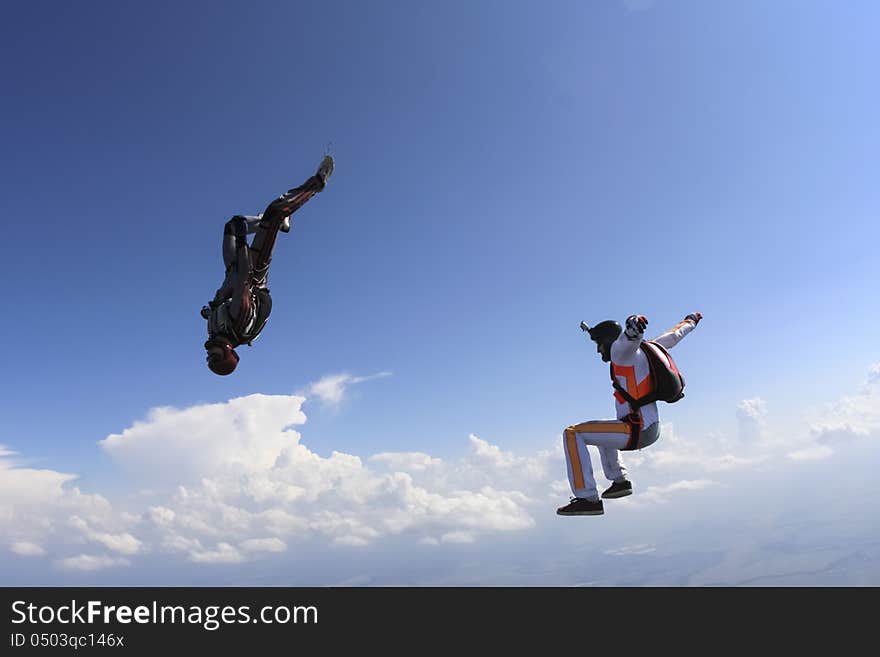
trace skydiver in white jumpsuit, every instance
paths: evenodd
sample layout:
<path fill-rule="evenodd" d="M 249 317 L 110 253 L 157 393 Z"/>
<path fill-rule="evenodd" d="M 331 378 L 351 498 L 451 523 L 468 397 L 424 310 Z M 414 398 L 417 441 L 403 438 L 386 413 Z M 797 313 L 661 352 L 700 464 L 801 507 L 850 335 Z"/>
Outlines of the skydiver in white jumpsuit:
<path fill-rule="evenodd" d="M 557 509 L 558 515 L 602 515 L 604 510 L 594 477 L 588 445 L 597 446 L 605 477 L 613 484 L 602 493 L 602 498 L 609 499 L 623 497 L 632 494 L 632 484 L 627 478 L 627 471 L 620 457 L 620 451 L 644 448 L 656 442 L 661 434 L 656 401 L 634 410 L 620 392 L 614 391 L 617 420 L 593 420 L 570 426 L 563 433 L 563 443 L 569 481 L 574 496 L 569 504 Z M 650 393 L 653 387 L 648 360 L 640 347 L 648 321 L 642 315 L 631 315 L 626 321 L 624 330 L 615 320 L 604 321 L 589 330 L 590 336 L 597 344 L 597 351 L 605 362 L 611 362 L 612 376 L 630 397 L 638 399 Z M 702 318 L 699 312 L 687 315 L 683 321 L 670 330 L 652 340 L 666 349 L 670 349 L 695 328 Z"/>

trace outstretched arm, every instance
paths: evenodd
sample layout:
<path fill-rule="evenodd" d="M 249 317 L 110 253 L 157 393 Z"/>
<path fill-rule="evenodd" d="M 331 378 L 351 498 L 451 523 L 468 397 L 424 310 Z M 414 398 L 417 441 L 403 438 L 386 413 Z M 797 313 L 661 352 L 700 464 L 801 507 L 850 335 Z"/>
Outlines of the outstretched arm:
<path fill-rule="evenodd" d="M 656 342 L 666 349 L 670 349 L 680 342 L 684 337 L 694 329 L 702 318 L 702 313 L 696 312 L 687 315 L 684 320 L 668 331 L 653 339 Z"/>

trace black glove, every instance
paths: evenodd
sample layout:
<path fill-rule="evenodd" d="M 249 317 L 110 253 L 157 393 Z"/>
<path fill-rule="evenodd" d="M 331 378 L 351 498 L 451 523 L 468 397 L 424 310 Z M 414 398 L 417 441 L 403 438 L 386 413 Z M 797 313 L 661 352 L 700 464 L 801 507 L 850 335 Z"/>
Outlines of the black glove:
<path fill-rule="evenodd" d="M 626 323 L 625 333 L 628 338 L 632 340 L 638 339 L 644 332 L 648 323 L 647 317 L 640 315 L 632 315 L 627 318 Z"/>
<path fill-rule="evenodd" d="M 695 326 L 697 325 L 702 318 L 702 314 L 698 312 L 694 312 L 696 313 L 691 313 L 685 316 L 684 320 L 689 320 L 693 321 Z"/>

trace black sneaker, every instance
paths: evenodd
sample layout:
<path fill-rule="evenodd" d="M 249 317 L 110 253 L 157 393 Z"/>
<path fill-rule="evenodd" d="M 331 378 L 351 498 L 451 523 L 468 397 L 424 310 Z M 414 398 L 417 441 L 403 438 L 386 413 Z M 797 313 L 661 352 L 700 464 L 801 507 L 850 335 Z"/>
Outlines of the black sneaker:
<path fill-rule="evenodd" d="M 602 493 L 601 498 L 610 499 L 624 497 L 632 494 L 632 485 L 630 481 L 625 480 L 621 482 L 613 482 L 611 486 Z"/>
<path fill-rule="evenodd" d="M 557 514 L 566 516 L 585 515 L 600 515 L 604 514 L 604 508 L 601 500 L 593 501 L 583 498 L 571 498 L 570 503 L 557 509 Z"/>

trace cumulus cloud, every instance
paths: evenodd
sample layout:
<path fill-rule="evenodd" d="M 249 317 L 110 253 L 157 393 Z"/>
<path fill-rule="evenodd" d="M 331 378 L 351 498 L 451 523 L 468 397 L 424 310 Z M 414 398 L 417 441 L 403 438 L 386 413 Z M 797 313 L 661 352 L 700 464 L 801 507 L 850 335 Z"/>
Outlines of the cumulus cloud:
<path fill-rule="evenodd" d="M 212 548 L 203 549 L 198 541 L 196 542 L 197 548 L 189 552 L 189 557 L 193 562 L 200 563 L 223 563 L 227 564 L 232 563 L 239 563 L 244 561 L 244 556 L 233 546 L 225 542 L 221 542 Z"/>
<path fill-rule="evenodd" d="M 199 480 L 206 475 L 222 474 L 232 476 L 270 469 L 286 446 L 296 445 L 300 435 L 290 427 L 305 424 L 306 418 L 301 409 L 304 397 L 254 394 L 218 404 L 203 404 L 184 409 L 165 407 L 152 409 L 145 420 L 136 422 L 119 434 L 113 434 L 99 442 L 100 447 L 131 476 L 143 475 L 152 486 L 168 483 L 185 483 Z"/>
<path fill-rule="evenodd" d="M 10 549 L 12 552 L 21 556 L 43 556 L 46 554 L 46 550 L 38 544 L 26 541 L 16 541 L 11 544 Z"/>
<path fill-rule="evenodd" d="M 771 461 L 771 452 L 763 445 L 728 440 L 721 434 L 712 432 L 702 435 L 683 436 L 678 433 L 672 423 L 661 423 L 661 439 L 652 447 L 634 452 L 628 452 L 624 455 L 625 463 L 639 476 L 652 473 L 656 478 L 667 481 L 673 477 L 690 477 L 710 482 L 709 477 L 724 477 L 741 470 L 752 470 Z"/>
<path fill-rule="evenodd" d="M 880 380 L 880 362 L 869 367 L 867 379 L 858 392 L 822 406 L 808 415 L 809 434 L 807 447 L 799 453 L 799 458 L 825 458 L 831 455 L 835 447 L 849 445 L 860 441 L 880 439 Z"/>
<path fill-rule="evenodd" d="M 373 463 L 381 464 L 391 469 L 421 472 L 431 468 L 436 468 L 442 466 L 443 462 L 441 459 L 432 457 L 428 454 L 415 452 L 398 452 L 396 453 L 384 452 L 371 456 L 369 460 Z"/>
<path fill-rule="evenodd" d="M 141 551 L 142 543 L 129 533 L 125 532 L 116 534 L 112 533 L 97 531 L 90 527 L 88 522 L 78 516 L 73 516 L 70 520 L 70 525 L 79 531 L 80 534 L 90 540 L 99 543 L 111 551 L 126 555 L 134 555 Z"/>
<path fill-rule="evenodd" d="M 79 554 L 81 555 L 56 560 L 55 565 L 62 570 L 91 572 L 115 567 L 131 565 L 127 559 L 110 557 L 106 555 L 99 555 Z"/>
<path fill-rule="evenodd" d="M 198 563 L 237 563 L 259 557 L 260 553 L 284 551 L 290 542 L 320 537 L 333 547 L 363 547 L 389 536 L 410 536 L 415 544 L 425 539 L 448 543 L 474 542 L 491 533 L 525 530 L 534 526 L 533 511 L 537 497 L 545 497 L 551 460 L 555 477 L 562 469 L 557 454 L 547 451 L 531 456 L 516 456 L 473 435 L 468 438 L 470 450 L 464 457 L 449 462 L 423 453 L 379 453 L 366 458 L 335 451 L 325 458 L 310 450 L 292 427 L 305 422 L 301 407 L 306 398 L 298 395 L 252 395 L 220 404 L 207 404 L 185 409 L 162 408 L 150 411 L 146 419 L 100 442 L 101 447 L 129 473 L 150 477 L 159 467 L 164 481 L 177 483 L 164 489 L 153 480 L 154 495 L 140 517 L 140 535 L 100 533 L 83 521 L 73 521 L 83 537 L 121 554 L 131 554 L 147 546 Z M 337 386 L 321 387 L 325 393 Z"/>
<path fill-rule="evenodd" d="M 464 531 L 455 531 L 444 534 L 440 537 L 440 541 L 446 543 L 472 543 L 476 540 L 473 533 Z"/>
<path fill-rule="evenodd" d="M 670 497 L 675 493 L 699 491 L 711 486 L 716 485 L 718 483 L 707 479 L 699 479 L 697 480 L 682 480 L 669 484 L 648 486 L 646 490 L 631 502 L 640 506 L 664 504 L 670 501 Z"/>
<path fill-rule="evenodd" d="M 196 564 L 239 564 L 288 551 L 291 544 L 314 543 L 337 549 L 363 549 L 394 538 L 416 545 L 460 545 L 477 543 L 498 535 L 530 531 L 569 494 L 560 440 L 549 438 L 545 449 L 518 455 L 472 433 L 462 443 L 467 449 L 459 458 L 443 459 L 421 452 L 383 452 L 363 457 L 336 451 L 325 457 L 310 450 L 297 429 L 306 422 L 302 408 L 307 396 L 255 394 L 222 402 L 179 409 L 166 407 L 150 410 L 145 418 L 97 443 L 125 473 L 137 495 L 130 495 L 115 508 L 102 496 L 89 496 L 72 487 L 74 475 L 13 467 L 8 454 L 0 484 L 9 490 L 2 500 L 16 500 L 14 508 L 0 506 L 9 528 L 27 509 L 47 527 L 30 531 L 19 522 L 12 537 L 12 554 L 38 556 L 51 543 L 59 569 L 94 571 L 128 565 L 136 557 L 158 555 Z M 668 448 L 634 455 L 646 480 L 668 481 L 673 467 L 679 479 L 688 467 L 702 472 L 735 467 L 747 459 L 695 450 L 694 444 L 675 435 L 670 426 L 663 429 Z M 706 483 L 696 477 L 673 485 L 645 486 L 642 503 L 658 503 Z M 100 555 L 83 551 L 85 545 L 102 549 Z M 137 483 L 142 480 L 149 483 L 148 491 Z"/>
<path fill-rule="evenodd" d="M 185 408 L 160 407 L 97 444 L 119 467 L 129 484 L 114 501 L 78 490 L 75 475 L 23 467 L 10 450 L 0 447 L 0 528 L 10 555 L 28 559 L 51 558 L 59 571 L 99 571 L 124 567 L 142 559 L 157 558 L 187 564 L 243 564 L 285 553 L 302 558 L 304 548 L 364 553 L 392 543 L 450 550 L 534 531 L 570 493 L 561 441 L 554 434 L 527 453 L 516 453 L 475 434 L 461 438 L 462 454 L 442 458 L 423 452 L 382 452 L 360 455 L 335 451 L 324 457 L 309 448 L 299 430 L 306 422 L 302 407 L 311 395 L 334 404 L 344 398 L 345 387 L 370 377 L 327 377 L 299 395 L 253 395 Z M 771 415 L 762 398 L 745 399 L 737 405 L 738 440 L 729 441 L 718 431 L 684 436 L 664 422 L 661 440 L 651 448 L 623 454 L 637 485 L 637 494 L 614 504 L 640 513 L 679 496 L 693 496 L 709 488 L 726 486 L 739 470 L 760 476 L 762 470 L 830 457 L 835 444 L 877 435 L 880 424 L 876 385 L 868 383 L 860 393 L 827 406 L 797 443 L 767 440 Z M 637 542 L 605 551 L 612 556 L 647 553 L 653 546 Z M 597 477 L 601 477 L 600 461 L 594 456 Z"/>
<path fill-rule="evenodd" d="M 99 538 L 110 544 L 116 537 L 107 529 L 125 527 L 131 523 L 131 519 L 115 513 L 109 501 L 100 495 L 86 494 L 72 484 L 78 478 L 74 475 L 46 469 L 19 467 L 14 459 L 15 453 L 0 446 L 0 534 L 8 539 L 10 552 L 20 556 L 45 556 L 49 551 L 46 546 L 62 543 L 77 545 Z M 124 548 L 125 538 L 117 547 Z M 78 518 L 74 523 L 71 518 Z"/>
<path fill-rule="evenodd" d="M 250 539 L 243 541 L 240 545 L 241 550 L 245 552 L 284 552 L 287 548 L 285 542 L 277 538 L 261 538 L 257 539 Z"/>
<path fill-rule="evenodd" d="M 754 398 L 741 401 L 737 406 L 738 434 L 741 441 L 745 443 L 752 443 L 760 441 L 763 437 L 766 425 L 767 409 L 766 402 L 760 398 Z"/>
<path fill-rule="evenodd" d="M 816 446 L 808 447 L 803 449 L 790 452 L 786 455 L 789 459 L 797 461 L 816 460 L 820 460 L 828 458 L 833 454 L 833 450 L 827 446 L 817 445 Z"/>

